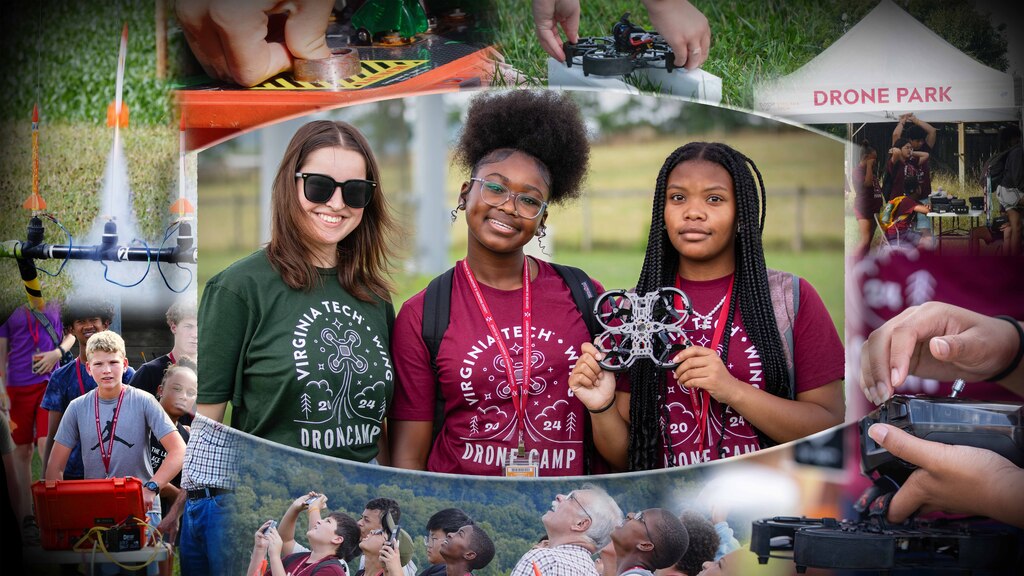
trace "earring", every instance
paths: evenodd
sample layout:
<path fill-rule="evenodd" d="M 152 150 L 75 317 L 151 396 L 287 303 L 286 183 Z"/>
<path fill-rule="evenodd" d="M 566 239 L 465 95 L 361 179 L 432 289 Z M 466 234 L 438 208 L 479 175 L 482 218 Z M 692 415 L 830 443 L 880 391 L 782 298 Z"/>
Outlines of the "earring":
<path fill-rule="evenodd" d="M 535 234 L 537 238 L 538 244 L 542 253 L 546 256 L 550 258 L 551 256 L 548 252 L 546 247 L 541 239 L 546 236 L 546 227 L 541 226 Z"/>
<path fill-rule="evenodd" d="M 460 210 L 464 210 L 466 206 L 464 198 L 460 200 L 456 208 L 452 209 L 450 213 L 451 223 L 454 224 L 457 218 L 457 212 Z"/>

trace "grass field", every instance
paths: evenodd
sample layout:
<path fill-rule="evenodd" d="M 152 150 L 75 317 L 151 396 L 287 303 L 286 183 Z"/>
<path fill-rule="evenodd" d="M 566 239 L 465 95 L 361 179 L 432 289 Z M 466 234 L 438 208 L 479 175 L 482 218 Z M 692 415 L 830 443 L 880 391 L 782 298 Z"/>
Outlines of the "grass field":
<path fill-rule="evenodd" d="M 72 236 L 76 244 L 95 226 L 100 215 L 103 181 L 114 134 L 110 128 L 81 123 L 58 123 L 40 126 L 40 194 L 47 203 L 47 212 L 53 214 Z M 132 125 L 121 133 L 129 176 L 129 183 L 134 200 L 133 208 L 139 235 L 150 242 L 158 242 L 171 219 L 168 209 L 177 189 L 177 128 L 170 126 L 148 125 Z M 17 123 L 0 123 L 0 145 L 4 146 L 0 159 L 0 224 L 1 240 L 24 240 L 31 212 L 21 207 L 32 191 L 31 125 L 27 122 Z M 0 284 L 0 310 L 9 310 L 26 300 L 14 259 L 0 259 L 0 276 L 6 280 Z M 71 274 L 66 272 L 55 278 L 45 277 L 46 297 L 63 296 L 71 291 Z M 51 221 L 44 221 L 47 232 L 46 242 L 66 244 L 68 239 Z M 41 269 L 57 271 L 60 261 L 37 262 Z"/>

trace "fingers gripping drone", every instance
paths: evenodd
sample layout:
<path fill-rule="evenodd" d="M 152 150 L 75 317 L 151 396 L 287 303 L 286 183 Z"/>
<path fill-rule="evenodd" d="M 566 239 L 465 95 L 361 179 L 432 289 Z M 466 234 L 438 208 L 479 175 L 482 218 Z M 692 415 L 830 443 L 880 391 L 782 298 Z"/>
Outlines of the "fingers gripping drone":
<path fill-rule="evenodd" d="M 639 358 L 650 358 L 659 368 L 672 369 L 678 365 L 671 360 L 678 352 L 692 345 L 682 328 L 692 310 L 689 298 L 683 291 L 673 287 L 665 287 L 642 295 L 622 290 L 605 291 L 596 301 L 594 310 L 597 321 L 606 330 L 595 339 L 595 345 L 605 356 L 598 364 L 606 370 L 621 371 L 630 367 Z"/>

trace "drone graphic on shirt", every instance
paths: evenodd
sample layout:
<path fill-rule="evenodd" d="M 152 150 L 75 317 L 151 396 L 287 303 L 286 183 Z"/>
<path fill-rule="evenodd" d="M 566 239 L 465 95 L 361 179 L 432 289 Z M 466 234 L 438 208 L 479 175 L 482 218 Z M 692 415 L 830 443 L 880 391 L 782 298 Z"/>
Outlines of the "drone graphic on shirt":
<path fill-rule="evenodd" d="M 339 373 L 343 363 L 348 363 L 357 373 L 364 373 L 368 367 L 366 359 L 356 354 L 355 349 L 362 343 L 359 336 L 354 330 L 347 330 L 343 338 L 339 338 L 331 328 L 324 328 L 321 333 L 322 341 L 333 346 L 336 352 L 328 358 L 328 368 L 335 373 Z"/>
<path fill-rule="evenodd" d="M 543 352 L 533 349 L 530 358 L 530 382 L 524 386 L 527 405 L 525 424 L 525 437 L 536 442 L 559 443 L 578 442 L 577 431 L 581 427 L 572 413 L 565 419 L 549 418 L 550 413 L 569 403 L 567 399 L 559 399 L 540 410 L 537 399 L 547 391 L 549 396 L 553 393 L 546 378 L 542 375 L 547 359 Z M 503 409 L 498 405 L 478 406 L 476 415 L 471 418 L 469 424 L 469 435 L 460 438 L 475 442 L 484 441 L 511 443 L 517 440 L 518 428 L 518 417 L 511 408 L 512 388 L 507 379 L 504 360 L 501 354 L 496 354 L 490 366 L 495 370 L 493 379 L 497 384 L 493 396 L 510 409 Z M 520 349 L 513 347 L 510 351 L 513 358 L 513 373 L 517 387 L 523 384 L 525 372 Z M 545 395 L 545 403 L 550 401 Z"/>
<path fill-rule="evenodd" d="M 547 388 L 547 381 L 541 376 L 536 376 L 537 370 L 545 361 L 545 355 L 537 350 L 533 350 L 530 357 L 532 374 L 526 389 L 528 395 L 539 395 Z M 524 362 L 518 357 L 513 360 L 512 366 L 517 385 L 523 381 L 525 370 Z M 512 398 L 512 389 L 506 378 L 494 392 L 498 397 L 506 400 Z M 499 354 L 493 361 L 494 368 L 500 373 L 505 373 L 505 359 Z"/>
<path fill-rule="evenodd" d="M 373 394 L 377 389 L 385 387 L 385 382 L 379 381 L 361 387 L 353 395 L 353 375 L 365 374 L 369 367 L 367 359 L 357 353 L 357 347 L 361 345 L 362 340 L 357 332 L 347 329 L 341 338 L 331 327 L 321 330 L 321 341 L 333 348 L 325 366 L 330 372 L 341 375 L 341 383 L 336 393 L 327 379 L 312 381 L 306 384 L 307 391 L 300 398 L 300 409 L 306 419 L 296 421 L 300 423 L 319 424 L 334 420 L 339 424 L 357 418 L 369 419 L 379 422 L 383 419 L 385 407 Z"/>

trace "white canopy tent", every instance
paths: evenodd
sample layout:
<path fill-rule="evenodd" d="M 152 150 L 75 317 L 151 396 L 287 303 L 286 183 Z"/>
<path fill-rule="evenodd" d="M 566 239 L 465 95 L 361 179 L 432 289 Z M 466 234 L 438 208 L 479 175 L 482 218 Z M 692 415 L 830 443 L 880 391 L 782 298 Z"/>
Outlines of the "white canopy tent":
<path fill-rule="evenodd" d="M 955 122 L 959 124 L 958 152 L 960 185 L 965 185 L 965 122 L 1020 121 L 1021 107 L 1016 100 L 1013 76 L 982 64 L 958 50 L 890 0 L 882 0 L 875 8 L 845 34 L 811 61 L 791 74 L 762 84 L 756 89 L 754 109 L 806 124 L 825 124 L 846 123 L 852 137 L 852 123 L 894 122 L 902 113 L 911 112 L 926 122 Z"/>
<path fill-rule="evenodd" d="M 859 123 L 893 121 L 902 113 L 911 111 L 927 122 L 975 122 L 1020 120 L 1020 109 L 1015 101 L 1013 76 L 981 64 L 957 49 L 889 0 L 883 1 L 844 35 L 806 65 L 789 75 L 761 85 L 755 95 L 755 109 L 807 124 L 836 123 Z"/>

